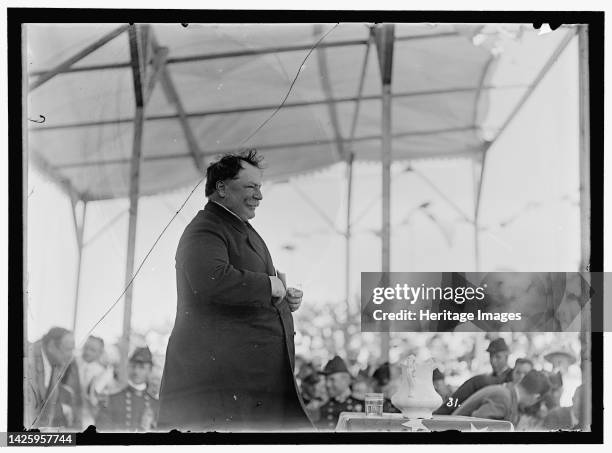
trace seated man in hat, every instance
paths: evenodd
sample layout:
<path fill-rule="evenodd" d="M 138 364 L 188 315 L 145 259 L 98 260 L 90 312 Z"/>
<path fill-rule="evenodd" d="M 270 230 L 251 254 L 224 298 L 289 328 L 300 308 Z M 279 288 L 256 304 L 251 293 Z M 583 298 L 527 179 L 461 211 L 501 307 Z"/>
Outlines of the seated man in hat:
<path fill-rule="evenodd" d="M 96 428 L 100 431 L 149 431 L 155 428 L 158 410 L 158 401 L 148 390 L 148 379 L 151 373 L 153 364 L 152 355 L 148 347 L 143 347 L 135 350 L 129 361 L 128 368 L 128 385 L 120 391 L 101 400 L 100 409 L 96 421 Z"/>
<path fill-rule="evenodd" d="M 476 375 L 466 381 L 453 393 L 451 397 L 460 404 L 477 391 L 485 386 L 505 383 L 512 381 L 512 369 L 508 364 L 509 348 L 503 338 L 497 338 L 491 341 L 486 351 L 489 352 L 490 361 L 492 372 L 485 374 Z M 433 413 L 439 415 L 449 415 L 455 408 L 452 404 L 448 405 L 446 399 L 443 404 Z"/>
<path fill-rule="evenodd" d="M 488 386 L 479 390 L 462 403 L 452 414 L 458 415 L 509 421 L 516 426 L 519 420 L 519 405 L 529 406 L 535 403 L 549 388 L 549 382 L 544 373 L 532 369 L 517 385 L 511 382 Z"/>
<path fill-rule="evenodd" d="M 329 400 L 320 407 L 320 419 L 317 423 L 318 429 L 333 430 L 336 426 L 341 412 L 360 412 L 364 411 L 364 401 L 355 398 L 351 396 L 351 376 L 345 362 L 338 356 L 336 356 L 328 362 L 321 374 L 325 375 L 326 379 L 326 384 Z"/>

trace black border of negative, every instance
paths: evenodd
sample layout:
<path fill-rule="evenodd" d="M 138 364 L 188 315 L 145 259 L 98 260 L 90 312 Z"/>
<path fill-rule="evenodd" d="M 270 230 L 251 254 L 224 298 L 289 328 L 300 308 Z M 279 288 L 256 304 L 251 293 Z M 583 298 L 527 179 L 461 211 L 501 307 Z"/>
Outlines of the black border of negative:
<path fill-rule="evenodd" d="M 224 23 L 257 22 L 278 23 L 319 22 L 324 23 L 347 22 L 397 22 L 532 23 L 536 26 L 547 22 L 553 29 L 564 23 L 589 24 L 589 62 L 591 142 L 591 272 L 603 272 L 604 114 L 604 12 L 464 11 L 352 11 L 178 10 L 19 8 L 7 8 L 8 60 L 8 111 L 9 125 L 8 148 L 9 233 L 8 348 L 8 403 L 7 431 L 23 432 L 23 281 L 24 273 L 23 250 L 23 190 L 22 119 L 21 24 L 26 23 L 67 23 L 72 22 L 95 23 L 105 22 L 114 23 Z M 456 431 L 429 433 L 414 433 L 408 436 L 404 433 L 181 433 L 177 432 L 137 434 L 84 432 L 76 434 L 76 445 L 235 444 L 412 444 L 530 443 L 534 444 L 583 443 L 603 443 L 603 366 L 603 332 L 592 332 L 592 402 L 592 432 L 547 432 L 463 433 Z"/>

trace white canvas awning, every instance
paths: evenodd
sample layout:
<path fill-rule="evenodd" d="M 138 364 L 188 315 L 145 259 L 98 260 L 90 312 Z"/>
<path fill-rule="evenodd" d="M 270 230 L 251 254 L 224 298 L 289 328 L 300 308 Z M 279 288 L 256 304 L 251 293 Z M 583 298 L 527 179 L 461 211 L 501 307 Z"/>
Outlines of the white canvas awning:
<path fill-rule="evenodd" d="M 316 42 L 334 27 L 330 24 L 252 25 L 150 25 L 153 41 L 146 72 L 154 74 L 156 65 L 167 68 L 168 83 L 160 70 L 145 109 L 139 195 L 150 195 L 194 184 L 202 175 L 201 169 L 218 154 L 248 146 L 258 148 L 267 160 L 267 178 L 277 179 L 316 170 L 345 159 L 351 152 L 357 160 L 380 160 L 381 141 L 381 79 L 376 50 L 369 24 L 339 24 L 312 50 Z M 486 147 L 492 103 L 497 128 L 529 87 L 550 56 L 571 30 L 540 37 L 530 26 L 396 24 L 392 76 L 392 151 L 396 160 L 480 155 Z M 127 26 L 116 24 L 32 24 L 27 26 L 27 59 L 29 78 L 28 115 L 34 122 L 45 116 L 44 123 L 29 122 L 29 160 L 70 190 L 78 198 L 88 201 L 128 196 L 134 127 L 134 88 Z M 46 74 L 74 55 L 112 33 L 112 38 L 78 61 L 45 80 Z M 299 74 L 281 110 L 250 140 L 244 141 L 281 103 L 299 69 Z"/>

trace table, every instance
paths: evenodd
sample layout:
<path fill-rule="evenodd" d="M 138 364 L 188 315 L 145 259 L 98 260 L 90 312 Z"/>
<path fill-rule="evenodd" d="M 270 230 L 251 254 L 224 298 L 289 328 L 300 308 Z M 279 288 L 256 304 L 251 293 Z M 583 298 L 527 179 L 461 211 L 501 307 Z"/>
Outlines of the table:
<path fill-rule="evenodd" d="M 514 431 L 514 427 L 510 421 L 494 420 L 465 416 L 447 415 L 435 415 L 430 419 L 406 419 L 401 414 L 391 413 L 385 413 L 381 416 L 366 416 L 364 412 L 341 412 L 335 432 L 360 432 L 367 431 L 390 432 L 420 432 L 454 430 L 465 432 L 487 432 Z"/>

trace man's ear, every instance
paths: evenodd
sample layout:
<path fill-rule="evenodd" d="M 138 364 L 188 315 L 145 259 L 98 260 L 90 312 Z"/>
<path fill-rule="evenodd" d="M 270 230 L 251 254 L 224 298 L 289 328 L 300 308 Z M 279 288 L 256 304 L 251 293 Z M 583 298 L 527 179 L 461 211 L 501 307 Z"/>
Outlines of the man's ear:
<path fill-rule="evenodd" d="M 220 197 L 225 197 L 225 191 L 226 187 L 224 182 L 222 181 L 217 181 L 216 186 L 216 190 Z"/>

